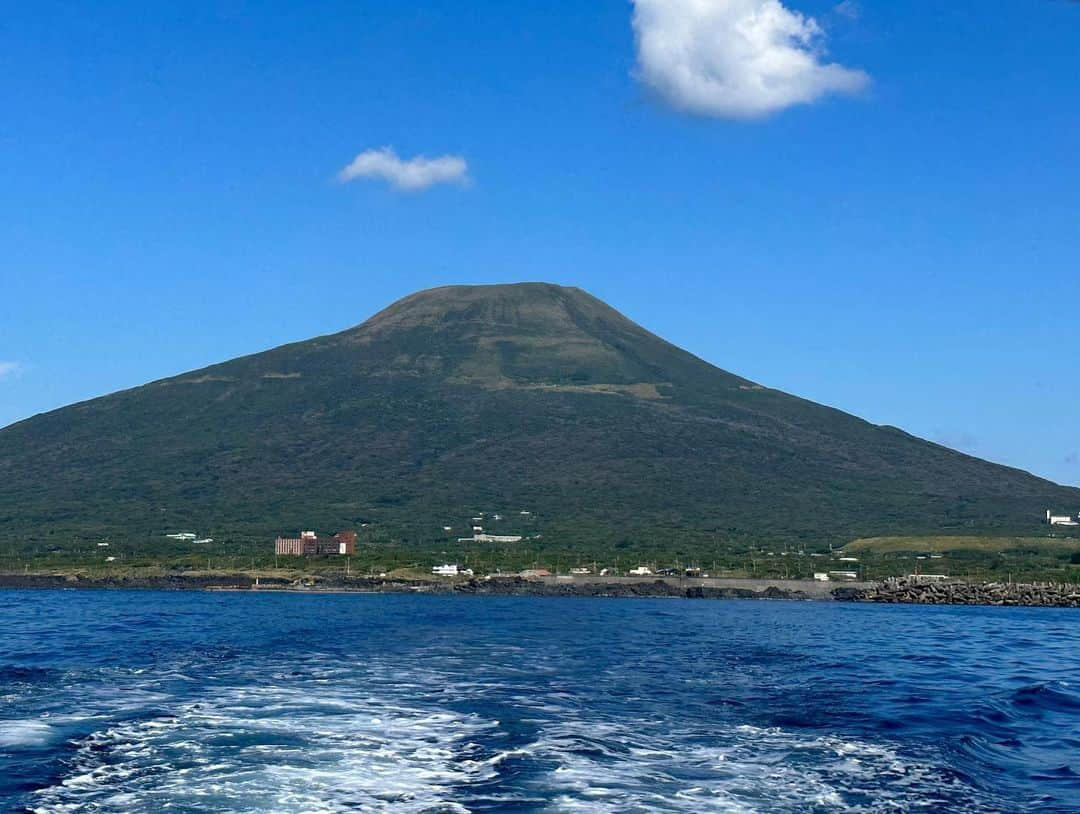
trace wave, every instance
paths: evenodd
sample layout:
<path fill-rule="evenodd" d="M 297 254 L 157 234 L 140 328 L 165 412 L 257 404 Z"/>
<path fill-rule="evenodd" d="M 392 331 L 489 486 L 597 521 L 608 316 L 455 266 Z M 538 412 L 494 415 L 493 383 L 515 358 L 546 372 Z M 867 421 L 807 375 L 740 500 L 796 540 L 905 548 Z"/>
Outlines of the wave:
<path fill-rule="evenodd" d="M 1022 687 L 1015 691 L 1010 699 L 1013 705 L 1027 709 L 1036 709 L 1054 712 L 1067 712 L 1074 713 L 1080 710 L 1080 695 L 1068 684 L 1064 682 L 1048 682 L 1032 684 Z"/>
<path fill-rule="evenodd" d="M 384 696 L 335 694 L 312 698 L 311 688 L 234 687 L 183 705 L 176 713 L 118 723 L 79 740 L 67 772 L 55 783 L 35 793 L 31 810 L 45 814 L 78 810 L 127 811 L 166 807 L 184 810 L 334 812 L 356 811 L 457 812 L 535 805 L 558 811 L 738 811 L 743 812 L 924 810 L 928 800 L 946 807 L 962 800 L 965 812 L 1000 810 L 979 797 L 958 775 L 928 761 L 912 760 L 887 747 L 861 741 L 743 725 L 717 730 L 674 725 L 668 734 L 619 722 L 561 716 L 516 741 L 501 722 L 477 714 L 412 705 Z"/>
<path fill-rule="evenodd" d="M 692 605 L 657 622 L 649 604 L 596 604 L 587 622 L 570 626 L 559 603 L 522 601 L 513 614 L 448 614 L 435 626 L 431 607 L 478 608 L 449 598 L 336 600 L 319 608 L 337 614 L 324 627 L 295 615 L 297 597 L 252 597 L 275 612 L 258 616 L 243 601 L 225 603 L 218 597 L 144 597 L 147 609 L 179 602 L 202 611 L 148 633 L 133 627 L 102 651 L 69 624 L 61 628 L 39 674 L 22 674 L 8 698 L 0 694 L 0 771 L 0 798 L 17 810 L 44 812 L 238 811 L 313 812 L 481 812 L 519 810 L 606 812 L 964 812 L 1078 811 L 1076 688 L 1067 681 L 1076 668 L 1075 634 L 1037 655 L 1008 660 L 946 627 L 899 637 L 880 620 L 892 611 L 873 607 L 862 613 L 812 607 Z M 861 658 L 850 644 L 834 645 L 833 614 L 844 612 L 846 634 L 880 658 Z M 951 666 L 903 656 L 947 649 Z M 667 640 L 672 617 L 685 620 L 690 636 Z M 134 602 L 134 598 L 80 594 L 83 603 Z M 996 615 L 982 625 L 991 632 L 1002 626 Z M 966 625 L 983 618 L 974 610 L 963 617 Z M 1025 616 L 1015 626 L 1028 636 Z"/>
<path fill-rule="evenodd" d="M 31 810 L 44 813 L 76 810 L 129 811 L 164 806 L 218 810 L 333 811 L 370 810 L 419 811 L 458 810 L 452 798 L 453 788 L 493 776 L 494 765 L 476 752 L 475 737 L 494 724 L 477 716 L 414 708 L 374 698 L 312 697 L 311 689 L 229 688 L 219 695 L 185 703 L 174 714 L 117 723 L 79 740 L 66 773 L 55 783 L 36 792 Z"/>
<path fill-rule="evenodd" d="M 17 748 L 46 746 L 54 740 L 55 734 L 53 727 L 43 722 L 31 720 L 0 720 L 0 751 L 9 751 Z"/>

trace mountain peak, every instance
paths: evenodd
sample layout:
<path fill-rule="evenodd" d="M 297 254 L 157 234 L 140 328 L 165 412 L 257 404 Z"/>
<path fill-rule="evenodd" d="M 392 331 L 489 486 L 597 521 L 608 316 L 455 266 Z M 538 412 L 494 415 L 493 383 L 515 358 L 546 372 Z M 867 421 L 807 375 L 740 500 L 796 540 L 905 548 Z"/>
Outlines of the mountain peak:
<path fill-rule="evenodd" d="M 426 289 L 404 297 L 381 311 L 360 326 L 358 330 L 369 332 L 424 326 L 435 328 L 466 324 L 539 330 L 573 330 L 580 325 L 583 317 L 617 319 L 628 324 L 632 324 L 616 311 L 582 289 L 541 282 L 527 282 L 508 284 L 476 285 L 455 285 Z"/>
<path fill-rule="evenodd" d="M 363 346 L 362 358 L 399 373 L 435 375 L 443 380 L 492 387 L 576 385 L 601 388 L 645 385 L 627 392 L 644 392 L 653 398 L 668 369 L 705 363 L 668 344 L 583 289 L 544 283 L 519 283 L 500 285 L 448 286 L 420 291 L 398 301 L 340 337 L 345 344 Z"/>

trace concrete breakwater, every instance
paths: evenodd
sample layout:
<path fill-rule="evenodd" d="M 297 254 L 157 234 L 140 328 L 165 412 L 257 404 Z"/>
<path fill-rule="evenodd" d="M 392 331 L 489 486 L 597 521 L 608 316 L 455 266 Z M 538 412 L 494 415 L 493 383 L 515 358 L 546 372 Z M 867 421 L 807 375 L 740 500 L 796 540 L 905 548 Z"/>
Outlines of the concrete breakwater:
<path fill-rule="evenodd" d="M 877 585 L 866 588 L 840 587 L 832 592 L 837 600 L 865 602 L 918 604 L 1023 606 L 1042 607 L 1080 607 L 1080 584 L 1030 583 L 980 583 L 956 581 L 940 582 L 901 578 L 887 580 Z"/>

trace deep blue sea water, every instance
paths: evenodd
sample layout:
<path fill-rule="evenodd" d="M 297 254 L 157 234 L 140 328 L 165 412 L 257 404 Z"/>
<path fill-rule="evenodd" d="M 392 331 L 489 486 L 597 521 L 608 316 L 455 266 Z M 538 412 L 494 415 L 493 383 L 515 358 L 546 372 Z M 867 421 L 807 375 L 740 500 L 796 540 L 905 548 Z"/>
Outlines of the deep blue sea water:
<path fill-rule="evenodd" d="M 52 812 L 481 812 L 573 811 L 596 812 L 1080 811 L 1080 612 L 1065 610 L 883 606 L 757 601 L 613 600 L 366 595 L 226 594 L 99 591 L 0 591 L 0 810 Z"/>

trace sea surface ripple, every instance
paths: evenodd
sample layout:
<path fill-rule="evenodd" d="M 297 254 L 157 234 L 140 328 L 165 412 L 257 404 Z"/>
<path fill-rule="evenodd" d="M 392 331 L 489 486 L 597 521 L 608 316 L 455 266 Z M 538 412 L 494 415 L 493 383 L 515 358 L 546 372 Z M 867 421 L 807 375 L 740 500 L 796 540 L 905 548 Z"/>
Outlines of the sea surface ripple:
<path fill-rule="evenodd" d="M 1080 812 L 1080 615 L 1075 610 L 882 606 L 756 601 L 612 600 L 383 595 L 222 594 L 107 591 L 2 591 L 0 606 L 0 810 L 20 812 L 863 812 Z"/>

